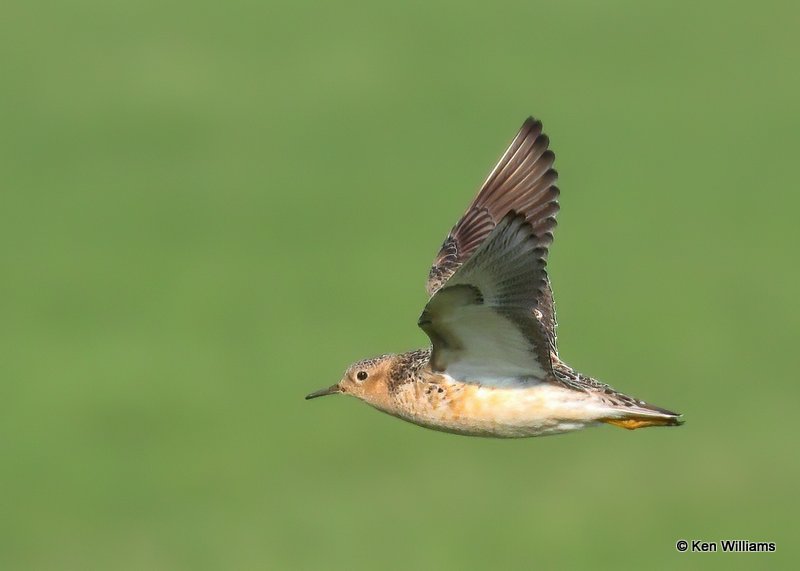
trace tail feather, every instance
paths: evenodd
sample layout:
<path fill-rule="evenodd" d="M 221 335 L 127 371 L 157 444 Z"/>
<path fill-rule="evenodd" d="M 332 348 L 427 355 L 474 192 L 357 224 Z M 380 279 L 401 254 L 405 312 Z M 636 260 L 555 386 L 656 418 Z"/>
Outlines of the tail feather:
<path fill-rule="evenodd" d="M 678 426 L 684 423 L 682 415 L 676 412 L 655 406 L 616 390 L 610 386 L 595 379 L 579 373 L 561 361 L 556 356 L 553 362 L 553 370 L 558 380 L 563 383 L 569 388 L 584 391 L 594 400 L 597 421 L 632 430 L 653 426 Z"/>
<path fill-rule="evenodd" d="M 616 426 L 630 430 L 654 426 L 681 426 L 684 422 L 682 415 L 659 407 L 645 404 L 634 409 L 620 410 L 620 415 L 617 417 L 604 418 L 600 421 Z"/>

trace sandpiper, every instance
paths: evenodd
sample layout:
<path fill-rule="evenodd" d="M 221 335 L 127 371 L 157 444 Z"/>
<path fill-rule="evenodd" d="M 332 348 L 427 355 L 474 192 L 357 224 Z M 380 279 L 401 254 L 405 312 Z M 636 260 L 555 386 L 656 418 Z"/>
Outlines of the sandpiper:
<path fill-rule="evenodd" d="M 554 158 L 540 121 L 528 118 L 463 215 L 447 236 L 428 275 L 427 290 L 430 297 L 417 323 L 429 337 L 433 347 L 363 360 L 351 365 L 337 384 L 307 395 L 307 399 L 338 393 L 353 395 L 381 411 L 422 426 L 463 435 L 498 437 L 526 437 L 563 433 L 602 423 L 630 429 L 681 424 L 680 414 L 637 400 L 571 368 L 557 356 L 556 323 L 552 292 L 545 267 L 559 208 Z"/>

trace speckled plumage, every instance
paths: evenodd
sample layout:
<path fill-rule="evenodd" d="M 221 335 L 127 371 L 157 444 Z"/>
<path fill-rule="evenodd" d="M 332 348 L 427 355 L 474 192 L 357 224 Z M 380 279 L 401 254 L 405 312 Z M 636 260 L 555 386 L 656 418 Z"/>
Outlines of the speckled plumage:
<path fill-rule="evenodd" d="M 445 239 L 429 273 L 427 287 L 430 298 L 418 322 L 431 340 L 433 347 L 357 361 L 347 369 L 340 383 L 307 396 L 311 398 L 336 393 L 350 394 L 387 413 L 413 423 L 438 430 L 473 436 L 514 437 L 538 436 L 571 431 L 603 422 L 630 429 L 651 426 L 672 426 L 681 424 L 680 415 L 635 399 L 569 367 L 558 357 L 554 303 L 546 263 L 559 209 L 556 171 L 552 167 L 555 158 L 540 122 L 528 119 L 459 221 Z"/>
<path fill-rule="evenodd" d="M 431 355 L 431 348 L 411 351 L 398 355 L 390 371 L 388 385 L 390 394 L 396 394 L 406 384 L 417 382 L 423 378 L 423 371 L 428 365 Z"/>

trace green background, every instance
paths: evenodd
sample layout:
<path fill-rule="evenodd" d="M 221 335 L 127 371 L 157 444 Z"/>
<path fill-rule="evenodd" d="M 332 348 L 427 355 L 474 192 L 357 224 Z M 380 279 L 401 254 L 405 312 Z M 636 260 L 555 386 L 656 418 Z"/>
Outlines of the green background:
<path fill-rule="evenodd" d="M 230 569 L 769 568 L 796 565 L 798 353 L 798 173 L 800 10 L 794 2 L 523 2 L 478 6 L 462 3 L 98 1 L 5 3 L 0 22 L 0 569 Z M 627 431 L 606 427 L 554 438 L 500 441 L 439 434 L 397 421 L 349 398 L 303 401 L 305 393 L 336 381 L 350 361 L 427 344 L 415 321 L 424 302 L 424 278 L 438 245 L 528 114 L 542 119 L 557 156 L 563 207 L 550 265 L 559 313 L 561 355 L 574 366 L 642 399 L 685 413 L 683 428 Z M 775 540 L 776 554 L 679 554 L 673 546 L 680 538 Z"/>

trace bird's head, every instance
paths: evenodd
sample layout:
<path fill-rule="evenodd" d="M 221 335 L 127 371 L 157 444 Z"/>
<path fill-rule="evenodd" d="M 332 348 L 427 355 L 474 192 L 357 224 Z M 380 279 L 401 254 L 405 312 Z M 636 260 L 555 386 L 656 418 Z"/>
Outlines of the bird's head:
<path fill-rule="evenodd" d="M 305 398 L 310 399 L 337 393 L 349 394 L 378 408 L 386 409 L 389 403 L 389 388 L 392 366 L 396 355 L 384 355 L 379 357 L 358 361 L 348 368 L 339 382 L 329 387 L 308 394 Z"/>

